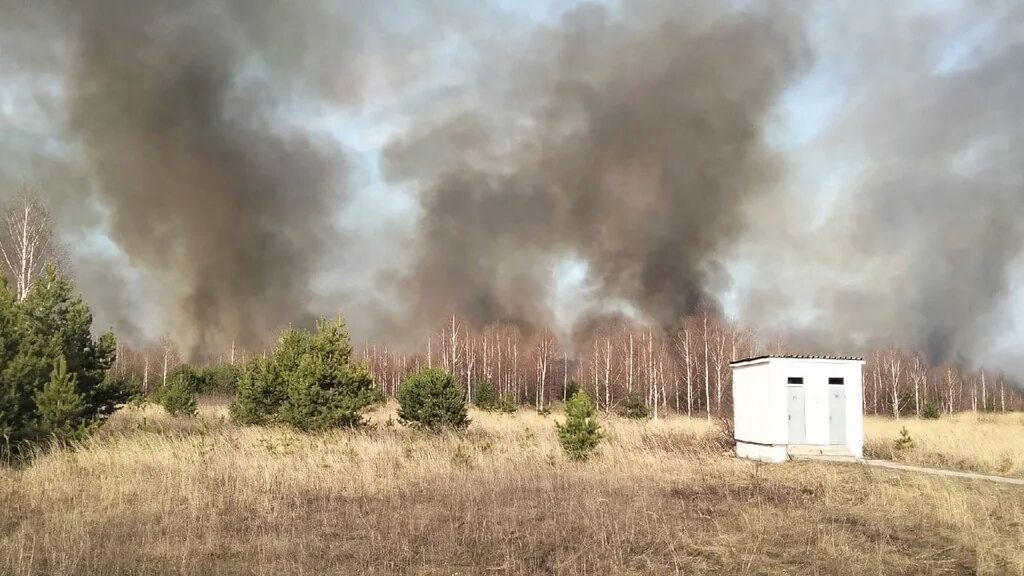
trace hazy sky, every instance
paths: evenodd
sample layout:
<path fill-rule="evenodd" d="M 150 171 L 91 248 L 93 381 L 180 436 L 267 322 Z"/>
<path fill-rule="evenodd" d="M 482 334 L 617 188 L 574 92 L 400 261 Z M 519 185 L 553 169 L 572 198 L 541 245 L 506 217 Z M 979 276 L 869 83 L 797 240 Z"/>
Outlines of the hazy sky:
<path fill-rule="evenodd" d="M 742 197 L 742 223 L 699 258 L 702 271 L 712 259 L 718 272 L 701 273 L 701 285 L 737 320 L 837 342 L 899 342 L 1022 372 L 1018 351 L 1024 349 L 1024 260 L 1021 256 L 1022 227 L 1002 220 L 1024 206 L 1024 105 L 1014 101 L 1024 63 L 1024 10 L 1020 1 L 945 2 L 814 2 L 787 4 L 796 56 L 759 122 L 759 139 L 777 167 L 760 193 Z M 280 33 L 273 16 L 245 14 L 257 28 L 222 34 L 230 44 L 238 34 L 253 34 L 230 51 L 226 91 L 265 116 L 265 133 L 301 134 L 328 167 L 313 185 L 330 188 L 320 200 L 330 213 L 315 209 L 319 254 L 308 270 L 308 302 L 300 306 L 312 313 L 345 313 L 357 338 L 394 338 L 405 319 L 419 314 L 396 274 L 416 266 L 425 218 L 435 218 L 424 202 L 434 171 L 468 162 L 504 176 L 523 167 L 518 159 L 525 149 L 551 147 L 537 123 L 544 80 L 529 77 L 560 56 L 541 48 L 592 12 L 586 2 L 504 1 L 487 3 L 440 0 L 428 3 L 382 2 L 367 10 L 356 2 L 325 2 L 315 17 L 285 13 Z M 98 325 L 110 326 L 140 342 L 167 330 L 179 309 L 157 257 L 137 254 L 111 226 L 119 214 L 99 177 L 91 146 L 118 146 L 100 127 L 93 127 L 72 83 L 83 66 L 80 38 L 92 15 L 59 15 L 63 2 L 25 9 L 23 1 L 0 0 L 0 14 L 16 14 L 0 32 L 0 196 L 26 183 L 51 198 L 82 290 L 94 305 Z M 598 277 L 584 247 L 560 244 L 535 263 L 550 280 L 545 308 L 564 327 L 595 310 L 625 310 L 642 317 L 655 314 L 627 290 L 596 289 L 609 283 L 607 269 Z M 629 48 L 658 33 L 661 20 L 687 19 L 687 10 L 667 1 L 606 2 L 602 17 Z M 428 155 L 403 159 L 401 170 L 417 172 L 415 178 L 398 177 L 389 149 L 415 141 L 432 128 L 439 131 Z M 485 126 L 487 147 L 473 145 L 445 123 L 470 113 Z M 248 105 L 247 87 L 267 82 L 274 87 Z M 203 39 L 211 35 L 200 26 L 166 20 Z M 712 60 L 724 76 L 743 61 Z M 674 50 L 705 49 L 696 41 L 665 44 Z M 117 4 L 95 0 L 92 11 L 115 10 Z M 740 14 L 756 3 L 736 1 L 731 10 Z M 613 77 L 597 88 L 618 87 Z"/>

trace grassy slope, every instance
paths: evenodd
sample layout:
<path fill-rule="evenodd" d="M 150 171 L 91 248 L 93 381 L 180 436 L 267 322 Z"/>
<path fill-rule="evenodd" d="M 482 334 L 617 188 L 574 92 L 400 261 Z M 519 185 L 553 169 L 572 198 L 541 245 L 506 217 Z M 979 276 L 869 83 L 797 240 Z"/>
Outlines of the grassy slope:
<path fill-rule="evenodd" d="M 477 413 L 467 434 L 434 437 L 384 425 L 366 432 L 306 436 L 279 429 L 238 429 L 227 422 L 223 407 L 206 406 L 199 421 L 175 421 L 152 409 L 120 413 L 101 435 L 73 452 L 57 451 L 41 457 L 23 470 L 0 470 L 0 574 L 539 574 L 811 573 L 828 574 L 1024 574 L 1024 491 L 1013 487 L 841 465 L 807 463 L 767 466 L 730 458 L 725 440 L 704 422 L 679 418 L 642 424 L 613 419 L 600 457 L 583 465 L 566 462 L 554 439 L 553 420 L 524 412 L 512 417 Z"/>

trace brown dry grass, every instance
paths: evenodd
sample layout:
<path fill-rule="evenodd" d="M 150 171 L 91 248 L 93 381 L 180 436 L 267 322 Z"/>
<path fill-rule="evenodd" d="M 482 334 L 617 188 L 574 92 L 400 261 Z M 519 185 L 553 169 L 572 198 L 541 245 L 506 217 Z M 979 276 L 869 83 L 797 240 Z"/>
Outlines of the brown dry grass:
<path fill-rule="evenodd" d="M 58 450 L 41 456 L 21 470 L 0 470 L 0 572 L 4 574 L 672 574 L 1024 574 L 1024 492 L 1016 487 L 871 469 L 862 466 L 803 463 L 769 466 L 733 459 L 721 435 L 704 422 L 679 418 L 656 422 L 607 421 L 608 437 L 598 458 L 583 464 L 566 462 L 555 441 L 552 419 L 525 412 L 508 416 L 475 413 L 468 433 L 433 436 L 386 425 L 390 408 L 375 416 L 377 429 L 306 436 L 282 429 L 238 428 L 228 423 L 223 406 L 204 406 L 197 421 L 170 419 L 154 408 L 120 413 L 99 436 L 73 451 Z"/>
<path fill-rule="evenodd" d="M 1024 414 L 1017 413 L 995 414 L 963 413 L 934 420 L 902 419 L 898 421 L 891 418 L 867 417 L 865 422 L 866 438 L 866 451 L 868 456 L 926 466 L 1014 477 L 1024 479 Z M 909 448 L 896 450 L 894 441 L 905 426 L 914 444 Z"/>

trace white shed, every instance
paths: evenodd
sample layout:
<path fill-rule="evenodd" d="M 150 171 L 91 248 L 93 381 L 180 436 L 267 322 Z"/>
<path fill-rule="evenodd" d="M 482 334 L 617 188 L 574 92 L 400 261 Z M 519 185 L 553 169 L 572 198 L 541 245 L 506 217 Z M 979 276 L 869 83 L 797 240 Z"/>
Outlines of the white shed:
<path fill-rule="evenodd" d="M 842 357 L 780 356 L 763 356 L 736 361 L 731 364 L 733 373 L 734 430 L 737 456 L 777 462 L 785 461 L 792 455 L 820 455 L 863 458 L 863 359 Z"/>

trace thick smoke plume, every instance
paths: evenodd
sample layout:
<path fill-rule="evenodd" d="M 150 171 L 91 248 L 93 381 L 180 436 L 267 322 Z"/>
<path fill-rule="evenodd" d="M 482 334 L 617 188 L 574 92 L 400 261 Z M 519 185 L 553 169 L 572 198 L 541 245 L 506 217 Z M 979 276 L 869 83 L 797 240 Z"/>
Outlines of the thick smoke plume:
<path fill-rule="evenodd" d="M 290 27 L 311 22 L 263 3 L 150 2 L 96 2 L 82 10 L 70 96 L 71 126 L 81 137 L 89 164 L 94 168 L 104 205 L 111 211 L 111 236 L 131 258 L 153 272 L 176 305 L 169 316 L 172 330 L 195 353 L 223 350 L 232 338 L 247 346 L 258 346 L 284 325 L 306 321 L 312 273 L 331 225 L 329 207 L 335 203 L 339 159 L 324 152 L 311 139 L 274 128 L 272 114 L 281 86 L 263 87 L 258 70 L 250 80 L 243 75 L 245 63 L 302 69 L 309 78 L 317 79 L 317 70 L 305 70 L 304 52 L 276 52 L 258 61 L 260 44 L 248 42 L 247 34 L 257 35 L 276 30 L 294 31 L 291 41 L 299 40 L 301 31 Z M 273 74 L 272 81 L 287 82 L 291 76 Z"/>
<path fill-rule="evenodd" d="M 70 133 L 79 141 L 101 205 L 109 214 L 109 235 L 134 266 L 145 269 L 156 292 L 150 298 L 165 301 L 165 327 L 193 357 L 225 350 L 233 340 L 247 347 L 261 347 L 284 325 L 307 321 L 312 274 L 332 226 L 330 214 L 344 184 L 344 157 L 274 119 L 275 107 L 291 92 L 306 90 L 343 100 L 354 94 L 344 63 L 350 60 L 343 20 L 324 27 L 330 14 L 315 2 L 293 9 L 273 2 L 184 2 L 91 0 L 67 5 L 65 14 L 40 8 L 24 21 L 41 21 L 66 33 L 66 89 Z M 87 188 L 73 201 L 78 207 L 88 204 Z M 104 276 L 86 270 L 87 280 L 98 281 Z M 12 13 L 34 10 L 26 6 L 11 6 Z"/>
<path fill-rule="evenodd" d="M 454 309 L 477 323 L 504 319 L 528 326 L 545 320 L 552 284 L 551 267 L 561 256 L 585 260 L 599 300 L 626 301 L 649 319 L 669 326 L 708 297 L 720 270 L 719 253 L 740 232 L 742 208 L 748 198 L 762 193 L 776 181 L 780 165 L 764 143 L 766 114 L 805 61 L 805 48 L 796 16 L 776 8 L 733 12 L 701 5 L 664 2 L 615 17 L 602 7 L 584 6 L 566 14 L 558 27 L 533 33 L 527 53 L 492 81 L 507 87 L 482 96 L 482 101 L 441 123 L 426 120 L 388 150 L 390 173 L 395 180 L 412 180 L 422 186 L 424 214 L 416 263 L 406 279 L 404 298 L 412 299 L 418 318 L 434 318 Z M 492 122 L 497 110 L 506 122 Z"/>
<path fill-rule="evenodd" d="M 808 164 L 826 159 L 833 171 L 846 175 L 836 190 L 813 190 L 813 195 L 831 195 L 835 201 L 828 218 L 796 208 L 786 217 L 769 218 L 749 227 L 740 244 L 768 267 L 762 269 L 746 304 L 745 317 L 765 324 L 778 323 L 788 310 L 814 310 L 818 313 L 802 327 L 811 341 L 844 345 L 903 345 L 921 348 L 931 362 L 990 360 L 989 348 L 999 344 L 999 336 L 1012 330 L 1014 271 L 1024 250 L 1024 126 L 1024 47 L 1024 4 L 967 3 L 954 10 L 921 13 L 901 4 L 865 11 L 852 4 L 820 33 L 831 40 L 818 45 L 819 57 L 834 68 L 828 72 L 844 78 L 848 93 L 826 130 L 794 153 Z M 786 195 L 767 198 L 777 206 L 806 206 L 814 201 L 798 190 L 801 183 L 795 177 Z"/>
<path fill-rule="evenodd" d="M 417 342 L 452 311 L 478 325 L 507 320 L 527 329 L 566 321 L 566 306 L 578 333 L 620 314 L 671 327 L 703 302 L 831 352 L 889 343 L 921 347 L 933 361 L 984 358 L 1000 336 L 1020 331 L 1007 319 L 1024 241 L 1022 161 L 1024 146 L 1024 2 L 865 3 L 683 2 L 652 0 L 576 4 L 556 17 L 535 19 L 493 3 L 446 0 L 394 2 L 228 0 L 32 2 L 0 0 L 0 122 L 0 185 L 8 189 L 24 181 L 52 196 L 60 222 L 79 226 L 70 236 L 90 243 L 101 229 L 118 250 L 90 244 L 79 252 L 83 287 L 100 309 L 128 298 L 132 306 L 103 316 L 126 324 L 159 301 L 163 326 L 195 355 L 215 354 L 231 344 L 260 347 L 281 327 L 320 313 L 348 313 L 359 337 Z M 337 142 L 350 134 L 362 149 L 355 155 Z M 566 276 L 585 287 L 565 301 Z M 333 225 L 343 211 L 350 217 L 340 232 Z"/>

